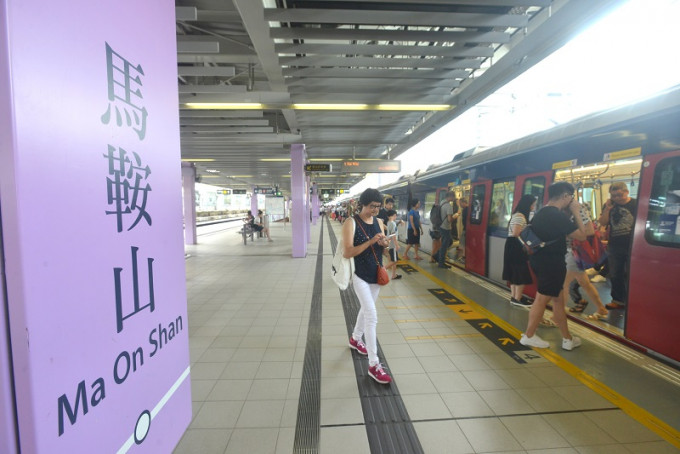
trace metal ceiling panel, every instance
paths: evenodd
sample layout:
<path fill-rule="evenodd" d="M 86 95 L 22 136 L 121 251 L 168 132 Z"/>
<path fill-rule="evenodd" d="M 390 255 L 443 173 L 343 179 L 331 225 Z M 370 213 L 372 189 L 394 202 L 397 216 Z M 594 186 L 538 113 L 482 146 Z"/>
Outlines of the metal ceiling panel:
<path fill-rule="evenodd" d="M 289 158 L 290 143 L 305 143 L 310 159 L 365 158 L 394 158 L 565 43 L 588 24 L 624 0 L 278 0 L 177 0 L 178 76 L 182 156 L 186 159 L 212 159 L 195 163 L 207 182 L 229 186 L 270 185 L 289 191 L 289 161 L 270 161 Z M 447 111 L 395 110 L 301 110 L 297 103 L 378 105 L 395 104 L 432 104 L 452 106 Z M 319 183 L 327 187 L 350 187 L 364 176 L 337 172 L 322 177 Z M 249 108 L 233 106 L 220 110 L 188 107 L 187 103 L 252 103 Z M 208 175 L 205 170 L 218 170 Z"/>

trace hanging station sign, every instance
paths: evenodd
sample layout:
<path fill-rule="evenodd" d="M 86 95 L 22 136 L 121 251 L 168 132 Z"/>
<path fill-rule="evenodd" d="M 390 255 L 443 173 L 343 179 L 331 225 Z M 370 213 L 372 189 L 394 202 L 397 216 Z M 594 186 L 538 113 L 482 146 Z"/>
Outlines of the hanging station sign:
<path fill-rule="evenodd" d="M 397 160 L 390 160 L 376 159 L 374 160 L 347 160 L 342 162 L 342 169 L 345 172 L 360 173 L 397 173 L 401 171 L 401 161 Z"/>

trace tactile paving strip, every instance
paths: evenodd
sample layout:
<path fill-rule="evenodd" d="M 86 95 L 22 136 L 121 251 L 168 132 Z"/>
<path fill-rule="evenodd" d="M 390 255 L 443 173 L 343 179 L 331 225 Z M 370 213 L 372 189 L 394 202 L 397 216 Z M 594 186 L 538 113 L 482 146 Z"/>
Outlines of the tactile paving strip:
<path fill-rule="evenodd" d="M 378 384 L 368 376 L 368 360 L 356 352 L 352 352 L 358 387 L 371 453 L 415 454 L 424 452 L 400 394 L 395 379 L 390 385 Z M 346 291 L 340 291 L 349 338 L 353 330 L 353 325 L 360 308 L 360 303 L 351 285 Z M 337 239 L 335 233 L 329 223 L 329 233 L 334 253 L 337 246 Z M 377 348 L 379 356 L 389 373 L 389 368 L 385 357 L 378 342 Z"/>

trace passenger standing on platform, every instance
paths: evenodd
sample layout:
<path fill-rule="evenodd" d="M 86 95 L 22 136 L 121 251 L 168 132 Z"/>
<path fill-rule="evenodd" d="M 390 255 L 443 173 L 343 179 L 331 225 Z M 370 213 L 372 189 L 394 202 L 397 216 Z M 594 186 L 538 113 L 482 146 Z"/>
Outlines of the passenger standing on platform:
<path fill-rule="evenodd" d="M 623 182 L 615 182 L 609 187 L 610 198 L 605 204 L 599 220 L 599 225 L 608 227 L 609 235 L 609 240 L 607 248 L 608 256 L 609 278 L 611 282 L 611 303 L 605 306 L 609 309 L 619 309 L 624 308 L 627 301 L 627 288 L 629 261 L 629 252 L 633 229 L 635 222 L 637 207 L 637 201 L 629 196 L 627 185 Z"/>
<path fill-rule="evenodd" d="M 388 222 L 387 223 L 387 234 L 389 242 L 388 254 L 387 255 L 390 261 L 389 265 L 385 268 L 392 271 L 391 280 L 402 279 L 402 275 L 396 273 L 398 259 L 398 254 L 399 246 L 397 238 L 397 214 L 395 210 L 391 209 L 387 213 Z"/>
<path fill-rule="evenodd" d="M 502 279 L 510 283 L 511 291 L 510 303 L 515 306 L 529 308 L 531 305 L 531 301 L 527 300 L 523 295 L 524 286 L 533 283 L 528 263 L 528 257 L 518 237 L 521 232 L 528 225 L 530 213 L 535 210 L 536 204 L 536 197 L 530 194 L 522 195 L 522 197 L 513 211 L 508 226 L 508 236 L 505 243 L 504 254 L 504 261 Z"/>
<path fill-rule="evenodd" d="M 590 281 L 584 269 L 580 269 L 573 252 L 573 240 L 567 239 L 567 252 L 565 259 L 567 269 L 567 273 L 565 281 L 565 287 L 569 289 L 570 297 L 572 294 L 571 282 L 576 282 L 584 289 L 592 301 L 597 305 L 597 311 L 587 317 L 591 319 L 599 320 L 607 316 L 608 312 L 602 302 L 598 292 Z M 586 235 L 590 236 L 595 234 L 595 229 L 589 215 L 589 207 L 580 204 L 580 216 L 585 228 Z M 586 300 L 579 298 L 576 302 L 575 307 L 569 308 L 570 312 L 578 313 L 582 313 L 588 304 Z M 572 291 L 580 295 L 577 288 Z"/>
<path fill-rule="evenodd" d="M 260 230 L 264 233 L 270 243 L 273 241 L 270 236 L 269 223 L 262 210 L 258 210 L 258 215 L 257 224 L 260 226 Z"/>
<path fill-rule="evenodd" d="M 570 335 L 567 323 L 563 285 L 567 273 L 565 260 L 566 248 L 566 237 L 583 241 L 587 238 L 584 226 L 579 213 L 580 205 L 574 201 L 574 187 L 565 181 L 552 184 L 548 189 L 549 202 L 534 215 L 531 224 L 532 231 L 544 242 L 551 242 L 530 256 L 530 265 L 537 278 L 538 290 L 536 298 L 531 307 L 526 332 L 522 334 L 520 341 L 522 345 L 540 348 L 547 348 L 551 345 L 537 335 L 536 331 L 542 320 L 548 301 L 553 300 L 553 319 L 562 334 L 562 349 L 571 350 L 581 345 L 580 338 Z M 576 220 L 576 226 L 564 212 L 565 208 L 569 210 Z"/>
<path fill-rule="evenodd" d="M 455 192 L 449 191 L 446 195 L 446 201 L 442 205 L 440 210 L 442 222 L 440 229 L 442 241 L 437 258 L 439 268 L 450 268 L 450 265 L 446 264 L 446 258 L 448 254 L 448 249 L 452 244 L 455 225 L 454 223 L 460 215 L 457 205 L 454 207 L 455 199 Z"/>
<path fill-rule="evenodd" d="M 354 218 L 350 218 L 344 223 L 342 232 L 344 248 L 343 257 L 348 258 L 354 257 L 355 269 L 352 279 L 354 289 L 361 306 L 352 335 L 349 341 L 349 346 L 360 354 L 368 356 L 369 365 L 368 372 L 369 376 L 379 383 L 387 384 L 392 381 L 391 377 L 386 373 L 378 358 L 376 333 L 377 319 L 376 303 L 380 288 L 377 282 L 377 267 L 382 264 L 383 248 L 389 246 L 389 241 L 383 232 L 382 220 L 375 218 L 382 204 L 382 196 L 378 190 L 369 188 L 362 193 L 359 200 L 361 210 Z"/>
<path fill-rule="evenodd" d="M 420 213 L 419 215 L 420 201 L 417 199 L 413 199 L 411 207 L 408 213 L 407 236 L 407 245 L 404 254 L 404 259 L 409 260 L 408 252 L 412 246 L 415 251 L 414 259 L 419 260 L 423 259 L 418 255 L 420 244 L 420 238 L 422 234 L 422 227 L 420 221 Z"/>

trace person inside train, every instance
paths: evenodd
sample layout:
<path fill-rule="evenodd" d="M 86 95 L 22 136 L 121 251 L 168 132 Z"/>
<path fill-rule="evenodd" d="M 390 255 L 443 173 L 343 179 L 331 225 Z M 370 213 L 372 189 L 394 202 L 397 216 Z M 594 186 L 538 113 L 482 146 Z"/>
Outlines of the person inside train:
<path fill-rule="evenodd" d="M 422 260 L 419 254 L 420 240 L 422 233 L 422 227 L 420 221 L 420 215 L 419 213 L 420 203 L 419 199 L 413 199 L 408 215 L 406 248 L 404 252 L 404 259 L 409 260 L 408 252 L 412 246 L 415 251 L 414 260 Z"/>
<path fill-rule="evenodd" d="M 381 287 L 377 282 L 377 268 L 382 265 L 383 248 L 388 247 L 390 242 L 388 238 L 384 235 L 382 221 L 376 217 L 384 199 L 377 189 L 368 188 L 361 195 L 359 200 L 360 210 L 356 216 L 350 218 L 343 224 L 342 235 L 344 247 L 343 257 L 348 258 L 354 257 L 354 272 L 352 276 L 353 287 L 361 306 L 356 321 L 352 335 L 349 340 L 349 346 L 360 354 L 368 357 L 369 364 L 368 371 L 369 376 L 379 383 L 388 384 L 393 380 L 380 363 L 377 352 L 377 337 L 376 333 L 377 321 L 376 301 Z"/>
<path fill-rule="evenodd" d="M 524 286 L 533 282 L 528 263 L 528 257 L 518 237 L 522 230 L 528 225 L 530 213 L 535 210 L 537 198 L 530 194 L 524 194 L 513 211 L 508 226 L 508 236 L 505 243 L 502 279 L 510 283 L 511 293 L 510 302 L 513 306 L 528 308 L 531 306 L 532 302 L 523 296 Z"/>
<path fill-rule="evenodd" d="M 457 219 L 457 223 L 459 239 L 459 243 L 456 249 L 455 259 L 458 263 L 465 264 L 465 247 L 466 221 L 468 216 L 469 210 L 469 203 L 467 199 L 461 198 L 458 202 L 459 204 L 461 216 Z"/>
<path fill-rule="evenodd" d="M 571 282 L 577 282 L 579 286 L 585 290 L 590 300 L 596 304 L 597 311 L 587 317 L 591 319 L 598 320 L 605 318 L 609 313 L 602 302 L 598 292 L 590 281 L 585 269 L 582 269 L 582 265 L 576 260 L 573 250 L 573 242 L 571 238 L 567 238 L 567 252 L 565 256 L 567 271 L 565 282 L 565 287 L 569 289 L 569 295 L 573 297 L 573 292 L 578 292 L 578 290 L 572 290 Z M 595 228 L 590 218 L 590 210 L 588 206 L 579 204 L 579 214 L 588 236 L 594 235 Z M 569 308 L 570 312 L 578 313 L 582 313 L 588 304 L 587 299 L 579 298 L 576 302 L 574 307 Z"/>
<path fill-rule="evenodd" d="M 537 295 L 530 309 L 527 327 L 520 340 L 522 345 L 540 348 L 547 348 L 551 345 L 536 334 L 537 329 L 542 320 L 547 305 L 552 298 L 553 318 L 562 335 L 562 349 L 571 350 L 581 345 L 581 339 L 571 335 L 568 328 L 565 309 L 565 302 L 563 286 L 567 272 L 565 260 L 567 237 L 583 241 L 588 237 L 580 215 L 580 205 L 574 201 L 575 188 L 568 182 L 558 182 L 548 186 L 549 202 L 535 214 L 531 222 L 532 230 L 546 245 L 529 257 L 530 265 L 537 279 Z M 574 216 L 575 224 L 565 212 L 565 208 Z"/>
<path fill-rule="evenodd" d="M 455 203 L 456 196 L 454 191 L 449 191 L 446 195 L 446 200 L 441 207 L 441 215 L 442 223 L 440 227 L 442 242 L 438 252 L 437 259 L 439 268 L 450 268 L 450 265 L 446 264 L 446 258 L 448 254 L 448 248 L 452 245 L 455 225 L 456 220 L 460 215 L 458 207 Z"/>
<path fill-rule="evenodd" d="M 610 197 L 604 205 L 599 221 L 601 226 L 607 226 L 609 234 L 609 240 L 607 248 L 609 278 L 611 282 L 611 302 L 605 306 L 609 309 L 619 309 L 624 308 L 627 301 L 627 286 L 629 262 L 629 252 L 637 209 L 637 200 L 630 197 L 627 185 L 623 182 L 615 182 L 609 188 Z"/>

